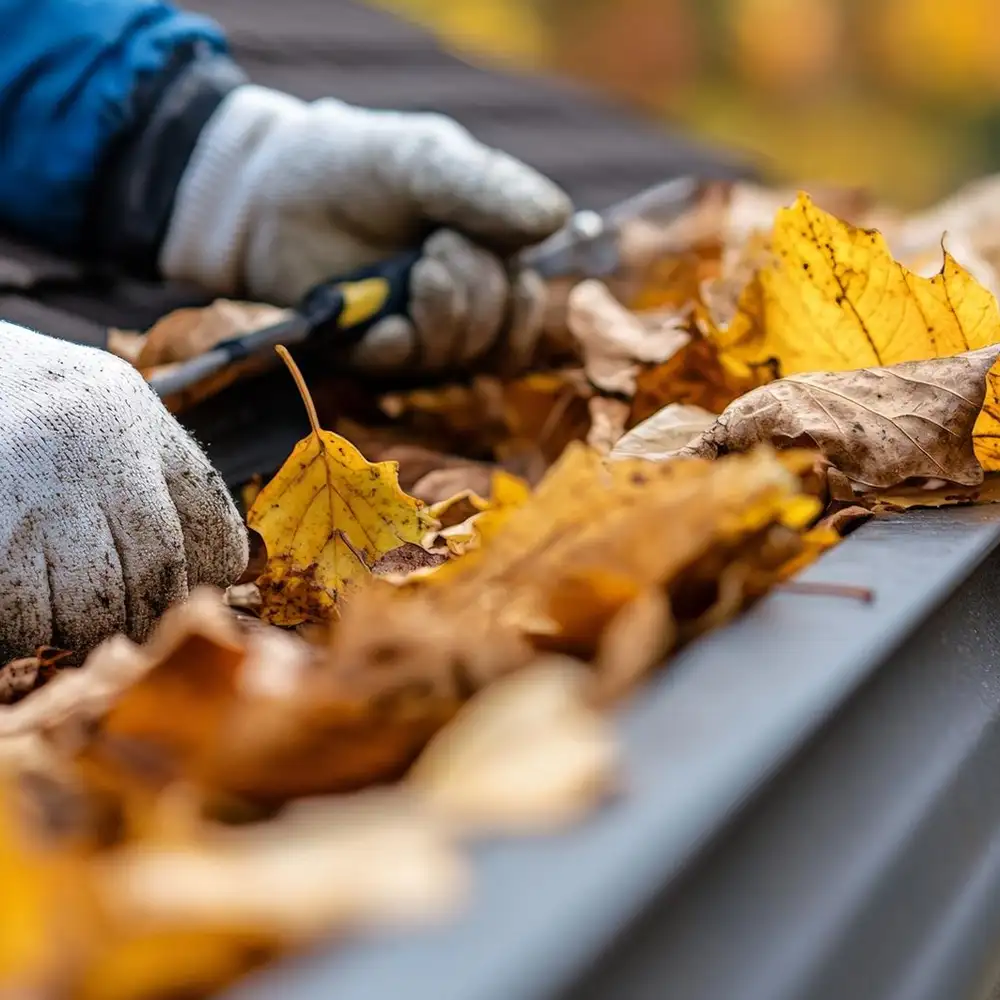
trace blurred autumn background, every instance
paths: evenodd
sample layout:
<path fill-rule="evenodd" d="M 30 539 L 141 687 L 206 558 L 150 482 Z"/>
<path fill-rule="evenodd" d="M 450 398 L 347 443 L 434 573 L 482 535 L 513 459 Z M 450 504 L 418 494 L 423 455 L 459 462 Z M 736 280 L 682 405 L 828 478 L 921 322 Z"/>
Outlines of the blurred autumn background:
<path fill-rule="evenodd" d="M 563 74 L 703 136 L 755 154 L 775 179 L 803 179 L 865 185 L 901 207 L 915 207 L 934 200 L 970 177 L 1000 169 L 1000 0 L 687 0 L 377 0 L 381 5 L 432 29 L 458 53 L 525 69 Z"/>

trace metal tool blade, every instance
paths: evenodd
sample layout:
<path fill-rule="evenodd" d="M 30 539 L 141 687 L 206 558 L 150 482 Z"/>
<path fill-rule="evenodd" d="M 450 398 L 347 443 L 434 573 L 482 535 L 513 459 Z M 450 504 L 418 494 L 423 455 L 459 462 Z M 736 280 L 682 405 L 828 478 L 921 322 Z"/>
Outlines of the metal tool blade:
<path fill-rule="evenodd" d="M 620 240 L 622 227 L 631 221 L 640 219 L 655 225 L 667 226 L 693 207 L 701 194 L 702 183 L 695 177 L 678 177 L 664 182 L 619 202 L 602 212 L 583 210 L 576 212 L 567 225 L 542 242 L 522 252 L 517 259 L 520 265 L 535 270 L 544 278 L 557 278 L 577 275 L 595 278 L 605 277 L 615 272 L 620 264 Z"/>
<path fill-rule="evenodd" d="M 208 352 L 158 372 L 149 379 L 149 384 L 159 396 L 165 397 L 184 390 L 224 369 L 229 365 L 262 352 L 279 344 L 292 345 L 303 342 L 309 335 L 311 327 L 307 319 L 299 314 L 292 314 L 289 319 L 220 344 Z"/>

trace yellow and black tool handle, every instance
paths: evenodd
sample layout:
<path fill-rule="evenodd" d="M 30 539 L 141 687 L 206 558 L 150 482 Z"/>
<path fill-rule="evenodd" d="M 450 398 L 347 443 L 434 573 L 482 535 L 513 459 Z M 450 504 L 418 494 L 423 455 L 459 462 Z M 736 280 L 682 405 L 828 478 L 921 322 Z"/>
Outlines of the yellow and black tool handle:
<path fill-rule="evenodd" d="M 151 387 L 162 397 L 175 395 L 235 363 L 271 350 L 276 344 L 292 345 L 316 338 L 333 350 L 345 350 L 357 344 L 374 324 L 389 315 L 409 316 L 410 273 L 420 254 L 416 250 L 358 270 L 350 275 L 319 284 L 307 293 L 288 319 L 261 329 L 223 341 L 205 353 L 156 373 L 148 380 Z"/>

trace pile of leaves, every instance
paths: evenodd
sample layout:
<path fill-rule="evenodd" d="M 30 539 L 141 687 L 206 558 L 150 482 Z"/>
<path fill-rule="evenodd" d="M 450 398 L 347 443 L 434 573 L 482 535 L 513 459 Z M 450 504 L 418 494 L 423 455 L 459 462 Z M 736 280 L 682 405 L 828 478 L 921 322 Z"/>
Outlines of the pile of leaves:
<path fill-rule="evenodd" d="M 802 196 L 785 208 L 775 194 L 739 215 L 733 198 L 681 226 L 683 237 L 614 284 L 585 281 L 565 290 L 566 308 L 547 336 L 570 347 L 574 362 L 382 396 L 376 421 L 314 401 L 287 352 L 313 428 L 265 486 L 248 491 L 248 523 L 261 549 L 252 577 L 224 595 L 203 591 L 169 612 L 146 647 L 115 636 L 73 669 L 52 649 L 0 669 L 0 870 L 9 900 L 0 932 L 0 979 L 30 996 L 140 998 L 207 994 L 281 953 L 376 924 L 441 917 L 458 906 L 471 887 L 464 845 L 478 836 L 546 829 L 574 821 L 616 793 L 619 764 L 607 710 L 680 645 L 728 620 L 866 519 L 885 510 L 991 499 L 1000 464 L 999 313 L 993 294 L 946 252 L 940 273 L 922 277 L 894 259 L 882 234 L 838 220 Z M 146 371 L 206 348 L 249 320 L 231 302 L 183 319 L 184 337 L 152 332 L 129 343 Z"/>

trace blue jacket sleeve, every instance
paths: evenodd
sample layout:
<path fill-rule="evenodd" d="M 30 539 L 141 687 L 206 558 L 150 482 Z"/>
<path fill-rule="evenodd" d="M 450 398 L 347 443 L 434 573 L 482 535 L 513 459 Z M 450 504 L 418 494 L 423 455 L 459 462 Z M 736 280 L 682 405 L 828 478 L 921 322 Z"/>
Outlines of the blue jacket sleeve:
<path fill-rule="evenodd" d="M 134 123 L 136 93 L 143 80 L 161 74 L 179 49 L 196 43 L 224 53 L 226 43 L 220 29 L 208 19 L 181 11 L 159 0 L 0 0 L 0 221 L 51 247 L 71 248 L 83 242 L 88 212 L 88 197 L 108 148 Z"/>

